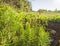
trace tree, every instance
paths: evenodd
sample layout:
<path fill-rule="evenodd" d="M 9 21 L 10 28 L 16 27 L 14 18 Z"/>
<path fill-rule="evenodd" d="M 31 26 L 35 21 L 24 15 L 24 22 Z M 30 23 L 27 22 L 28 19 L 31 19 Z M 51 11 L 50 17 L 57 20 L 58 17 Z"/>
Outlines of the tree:
<path fill-rule="evenodd" d="M 4 4 L 6 4 L 11 6 L 21 11 L 30 11 L 31 9 L 31 5 L 29 1 L 27 0 L 0 0 L 0 4 L 6 5 Z"/>

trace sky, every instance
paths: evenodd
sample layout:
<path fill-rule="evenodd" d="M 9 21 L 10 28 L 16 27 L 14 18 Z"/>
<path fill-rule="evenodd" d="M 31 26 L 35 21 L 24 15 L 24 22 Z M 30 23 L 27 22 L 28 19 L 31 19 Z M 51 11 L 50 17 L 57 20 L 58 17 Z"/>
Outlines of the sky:
<path fill-rule="evenodd" d="M 60 0 L 28 0 L 30 1 L 32 6 L 32 10 L 36 11 L 40 9 L 50 10 L 54 11 L 55 9 L 60 10 Z"/>

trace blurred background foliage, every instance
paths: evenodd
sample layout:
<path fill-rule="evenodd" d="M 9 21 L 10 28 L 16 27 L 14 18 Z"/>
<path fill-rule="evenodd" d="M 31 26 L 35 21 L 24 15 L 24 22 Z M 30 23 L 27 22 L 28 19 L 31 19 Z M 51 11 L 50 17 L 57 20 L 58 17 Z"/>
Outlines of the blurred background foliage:
<path fill-rule="evenodd" d="M 25 12 L 31 11 L 31 3 L 27 0 L 0 0 L 0 5 L 8 5 L 13 7 L 18 10 L 23 11 L 27 11 Z"/>

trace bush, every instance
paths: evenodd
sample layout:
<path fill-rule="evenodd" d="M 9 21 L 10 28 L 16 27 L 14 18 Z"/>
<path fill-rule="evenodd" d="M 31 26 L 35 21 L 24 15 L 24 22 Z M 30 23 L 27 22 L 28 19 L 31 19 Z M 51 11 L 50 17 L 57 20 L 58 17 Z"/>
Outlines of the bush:
<path fill-rule="evenodd" d="M 49 46 L 50 42 L 49 38 L 50 40 L 50 36 L 48 32 L 45 32 L 44 26 L 40 24 L 40 18 L 38 18 L 38 15 L 34 13 L 29 13 L 23 12 L 17 13 L 14 9 L 9 6 L 5 6 L 5 7 L 0 6 L 0 45 L 3 46 Z"/>

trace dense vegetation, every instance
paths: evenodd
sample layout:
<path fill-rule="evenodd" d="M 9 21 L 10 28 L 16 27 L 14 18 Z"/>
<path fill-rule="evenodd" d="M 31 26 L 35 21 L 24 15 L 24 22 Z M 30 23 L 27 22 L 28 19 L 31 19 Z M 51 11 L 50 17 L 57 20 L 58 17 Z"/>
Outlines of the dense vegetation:
<path fill-rule="evenodd" d="M 10 0 L 0 0 L 0 46 L 50 46 L 51 45 L 52 46 L 57 45 L 57 46 L 59 45 L 55 44 L 56 41 L 56 43 L 60 41 L 60 35 L 59 37 L 60 33 L 59 34 L 60 31 L 60 16 L 56 13 L 58 12 L 54 12 L 43 10 L 41 10 L 37 12 L 32 12 L 31 9 L 30 3 L 26 0 L 21 1 L 23 0 L 12 0 L 14 1 Z M 54 41 L 52 40 L 53 38 L 55 42 L 52 44 L 50 43 Z M 56 37 L 53 37 L 54 36 Z"/>
<path fill-rule="evenodd" d="M 38 15 L 34 13 L 31 12 L 31 13 L 22 12 L 18 13 L 12 8 L 8 6 L 2 7 L 1 5 L 0 10 L 0 45 L 3 46 L 41 46 L 39 45 L 44 46 L 48 46 L 50 43 L 49 38 L 50 40 L 49 33 L 47 32 L 45 32 L 45 30 L 44 26 L 40 24 L 40 18 L 38 18 Z M 38 21 L 38 19 L 39 19 L 39 20 Z"/>

